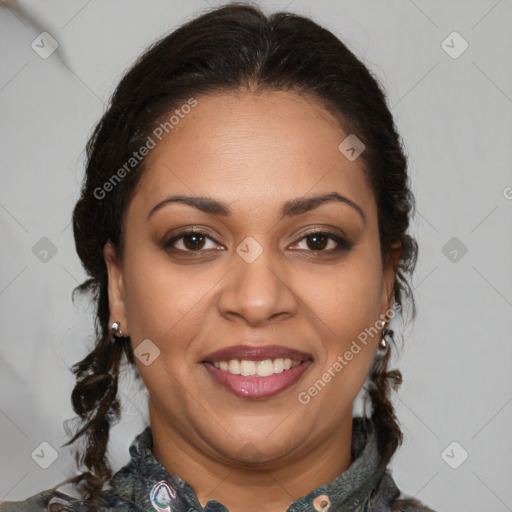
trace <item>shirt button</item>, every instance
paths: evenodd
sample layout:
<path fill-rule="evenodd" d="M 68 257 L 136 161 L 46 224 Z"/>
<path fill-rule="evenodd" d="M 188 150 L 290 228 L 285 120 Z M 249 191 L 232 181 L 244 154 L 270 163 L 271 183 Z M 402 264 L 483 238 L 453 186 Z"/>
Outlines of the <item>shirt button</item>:
<path fill-rule="evenodd" d="M 326 495 L 318 495 L 313 501 L 313 505 L 316 511 L 322 512 L 327 511 L 330 507 L 331 503 L 330 498 Z"/>
<path fill-rule="evenodd" d="M 150 493 L 150 501 L 154 509 L 158 512 L 171 512 L 171 501 L 175 499 L 177 494 L 173 487 L 165 481 L 161 481 L 154 485 Z"/>

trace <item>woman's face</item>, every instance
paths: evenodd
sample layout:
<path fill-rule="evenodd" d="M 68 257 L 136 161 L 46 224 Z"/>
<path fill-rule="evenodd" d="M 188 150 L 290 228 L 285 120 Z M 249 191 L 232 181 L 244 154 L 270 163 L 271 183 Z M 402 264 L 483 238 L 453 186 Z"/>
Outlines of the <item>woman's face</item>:
<path fill-rule="evenodd" d="M 366 377 L 378 346 L 382 315 L 390 308 L 397 253 L 386 269 L 381 264 L 376 202 L 364 173 L 362 158 L 349 159 L 337 148 L 347 136 L 333 117 L 311 98 L 290 92 L 274 92 L 256 96 L 250 93 L 198 96 L 196 105 L 168 133 L 149 153 L 146 169 L 127 212 L 123 264 L 115 263 L 110 245 L 104 250 L 108 265 L 111 321 L 121 321 L 123 330 L 130 335 L 137 357 L 137 366 L 149 393 L 151 425 L 179 437 L 182 442 L 220 461 L 289 461 L 331 438 L 351 421 L 353 402 Z"/>

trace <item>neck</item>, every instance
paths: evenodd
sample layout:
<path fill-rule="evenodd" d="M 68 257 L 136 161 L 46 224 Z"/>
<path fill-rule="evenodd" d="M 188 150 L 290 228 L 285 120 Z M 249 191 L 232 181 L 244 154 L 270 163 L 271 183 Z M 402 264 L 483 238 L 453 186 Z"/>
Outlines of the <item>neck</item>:
<path fill-rule="evenodd" d="M 178 476 L 192 486 L 202 507 L 210 500 L 220 501 L 231 512 L 285 512 L 293 501 L 308 494 L 320 486 L 332 480 L 351 465 L 352 415 L 347 416 L 336 431 L 306 452 L 294 458 L 290 456 L 285 463 L 278 461 L 269 464 L 262 469 L 250 469 L 237 467 L 202 452 L 190 440 L 179 434 L 160 418 L 150 406 L 150 415 L 153 438 L 153 454 L 169 473 Z"/>

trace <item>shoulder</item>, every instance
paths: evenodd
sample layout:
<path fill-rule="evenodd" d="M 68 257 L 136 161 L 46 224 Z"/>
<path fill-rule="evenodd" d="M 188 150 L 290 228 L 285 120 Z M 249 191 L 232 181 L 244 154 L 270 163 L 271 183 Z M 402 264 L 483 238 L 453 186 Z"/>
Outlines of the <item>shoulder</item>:
<path fill-rule="evenodd" d="M 42 511 L 46 512 L 48 509 L 48 503 L 57 492 L 52 489 L 50 490 L 46 490 L 22 501 L 8 501 L 0 502 L 0 512 L 38 512 Z"/>
<path fill-rule="evenodd" d="M 54 489 L 50 489 L 41 492 L 21 501 L 10 501 L 0 502 L 0 512 L 66 512 L 70 511 L 77 512 L 86 512 L 91 510 L 89 506 L 85 505 L 83 502 Z"/>
<path fill-rule="evenodd" d="M 418 500 L 412 497 L 401 497 L 392 502 L 390 508 L 390 512 L 436 512 Z"/>

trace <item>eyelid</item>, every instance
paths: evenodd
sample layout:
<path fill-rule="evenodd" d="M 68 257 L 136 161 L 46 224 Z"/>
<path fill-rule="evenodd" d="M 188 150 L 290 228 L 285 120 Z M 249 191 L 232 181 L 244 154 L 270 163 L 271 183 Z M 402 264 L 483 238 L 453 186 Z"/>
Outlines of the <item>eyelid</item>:
<path fill-rule="evenodd" d="M 197 253 L 204 252 L 207 250 L 201 249 L 195 251 L 189 250 L 177 249 L 171 246 L 178 241 L 190 235 L 200 235 L 217 244 L 222 245 L 210 235 L 206 232 L 200 229 L 196 228 L 190 228 L 183 231 L 179 232 L 175 234 L 169 238 L 165 238 L 161 245 L 165 249 L 174 249 L 179 252 L 184 253 Z"/>
<path fill-rule="evenodd" d="M 307 237 L 315 235 L 322 235 L 333 241 L 337 244 L 336 248 L 328 250 L 313 250 L 315 249 L 306 250 L 306 252 L 317 253 L 323 253 L 330 254 L 344 250 L 346 251 L 351 249 L 354 245 L 344 235 L 340 235 L 333 232 L 328 229 L 317 227 L 298 235 L 293 245 L 300 243 Z M 205 252 L 213 249 L 204 249 L 192 250 L 176 249 L 173 244 L 189 235 L 201 235 L 204 237 L 217 244 L 222 245 L 206 232 L 197 228 L 190 228 L 177 233 L 170 238 L 165 240 L 162 244 L 164 249 L 173 249 L 178 252 L 185 253 L 198 253 Z"/>
<path fill-rule="evenodd" d="M 308 237 L 315 235 L 319 235 L 324 236 L 328 239 L 333 241 L 338 245 L 334 249 L 326 250 L 316 250 L 312 249 L 306 250 L 306 252 L 331 254 L 343 250 L 348 250 L 352 248 L 353 244 L 345 238 L 330 231 L 322 230 L 314 230 L 306 233 L 299 238 L 294 244 L 298 244 Z"/>

